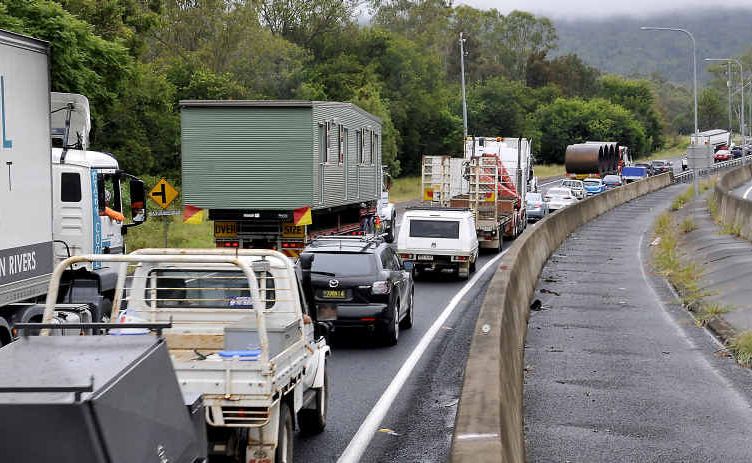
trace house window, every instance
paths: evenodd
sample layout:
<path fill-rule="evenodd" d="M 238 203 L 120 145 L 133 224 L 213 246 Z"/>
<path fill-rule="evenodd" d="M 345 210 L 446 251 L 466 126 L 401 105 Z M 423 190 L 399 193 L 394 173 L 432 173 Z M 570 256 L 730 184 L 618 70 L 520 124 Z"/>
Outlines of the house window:
<path fill-rule="evenodd" d="M 379 135 L 375 133 L 373 135 L 373 139 L 371 149 L 371 164 L 373 164 L 378 160 L 379 150 Z"/>
<path fill-rule="evenodd" d="M 347 151 L 347 129 L 343 125 L 339 125 L 339 129 L 338 131 L 339 135 L 338 146 L 338 162 L 341 166 L 344 162 Z"/>
<path fill-rule="evenodd" d="M 364 155 L 365 157 L 364 142 L 364 129 L 358 129 L 356 132 L 356 140 L 357 160 L 358 164 L 364 164 L 365 162 Z"/>

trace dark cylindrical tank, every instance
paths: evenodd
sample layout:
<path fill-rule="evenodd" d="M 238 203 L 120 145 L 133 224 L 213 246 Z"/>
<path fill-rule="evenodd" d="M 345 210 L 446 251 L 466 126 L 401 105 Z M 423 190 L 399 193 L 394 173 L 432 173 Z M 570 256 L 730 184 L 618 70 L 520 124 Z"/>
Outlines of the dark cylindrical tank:
<path fill-rule="evenodd" d="M 566 172 L 570 174 L 599 174 L 606 165 L 603 147 L 596 144 L 582 143 L 584 144 L 576 144 L 568 146 L 565 153 L 565 164 Z"/>

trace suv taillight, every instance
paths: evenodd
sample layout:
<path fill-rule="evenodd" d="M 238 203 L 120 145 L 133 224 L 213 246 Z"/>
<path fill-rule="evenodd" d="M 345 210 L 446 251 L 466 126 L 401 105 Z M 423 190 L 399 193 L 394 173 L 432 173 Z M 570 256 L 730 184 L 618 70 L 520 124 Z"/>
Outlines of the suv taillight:
<path fill-rule="evenodd" d="M 371 290 L 372 294 L 376 295 L 380 295 L 389 294 L 391 289 L 389 281 L 377 281 L 372 284 Z"/>

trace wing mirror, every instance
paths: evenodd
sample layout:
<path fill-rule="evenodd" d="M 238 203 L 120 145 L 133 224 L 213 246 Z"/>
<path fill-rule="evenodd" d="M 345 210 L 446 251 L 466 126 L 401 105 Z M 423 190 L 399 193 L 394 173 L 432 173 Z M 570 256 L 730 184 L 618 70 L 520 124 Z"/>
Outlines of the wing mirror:
<path fill-rule="evenodd" d="M 131 178 L 129 182 L 131 205 L 130 203 L 132 220 L 134 225 L 138 225 L 145 222 L 147 217 L 146 212 L 146 196 L 145 185 L 142 180 L 135 178 Z"/>

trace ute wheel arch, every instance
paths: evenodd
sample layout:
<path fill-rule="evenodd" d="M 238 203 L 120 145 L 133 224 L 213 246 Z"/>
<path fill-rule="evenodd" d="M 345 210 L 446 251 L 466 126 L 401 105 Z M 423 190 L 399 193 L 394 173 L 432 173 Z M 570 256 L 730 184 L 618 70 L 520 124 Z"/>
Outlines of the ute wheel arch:
<path fill-rule="evenodd" d="M 8 344 L 13 341 L 12 332 L 10 326 L 5 319 L 0 317 L 0 347 L 4 346 Z"/>

